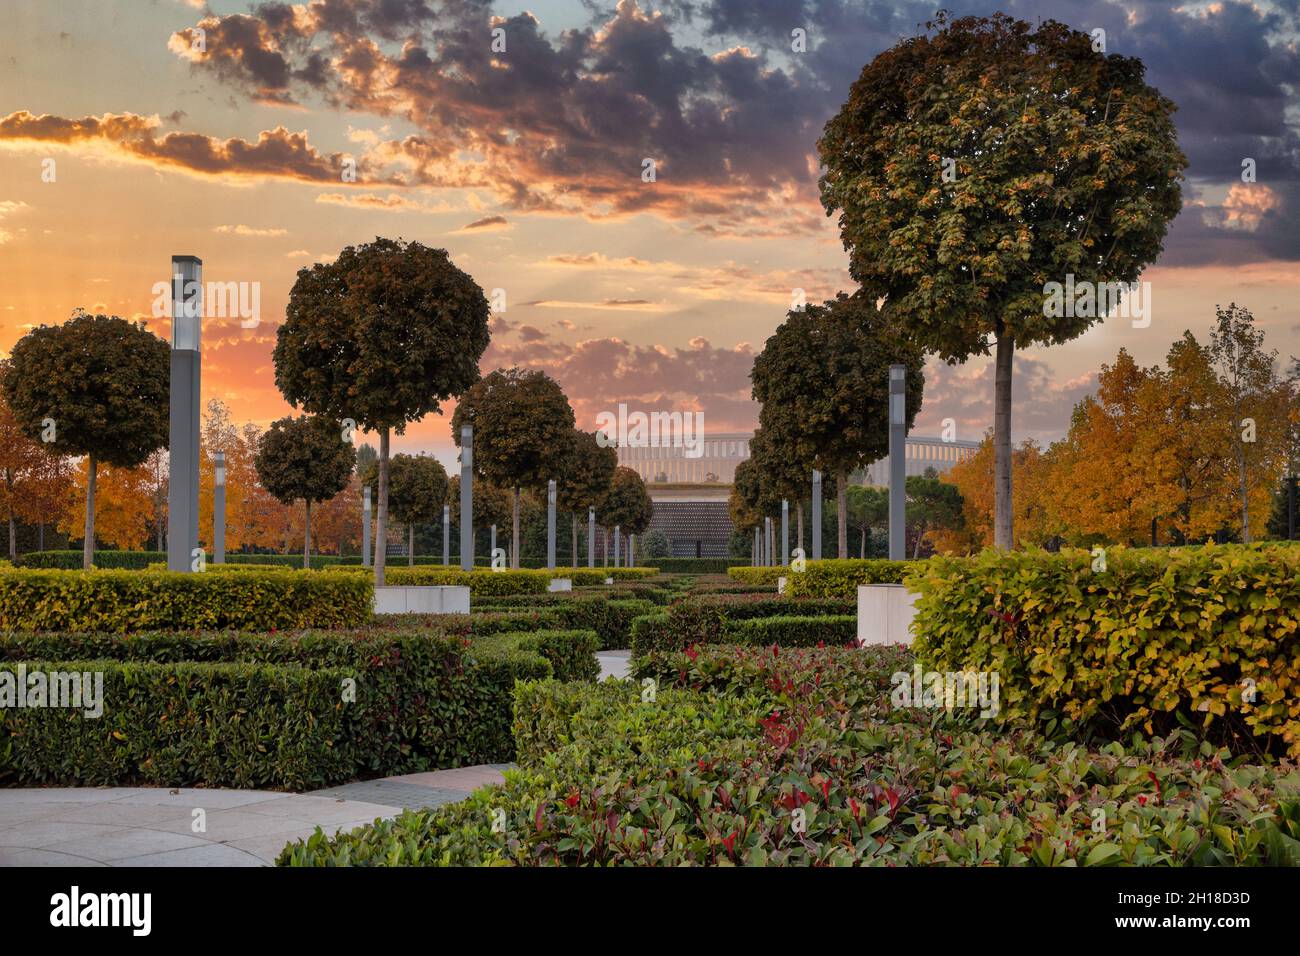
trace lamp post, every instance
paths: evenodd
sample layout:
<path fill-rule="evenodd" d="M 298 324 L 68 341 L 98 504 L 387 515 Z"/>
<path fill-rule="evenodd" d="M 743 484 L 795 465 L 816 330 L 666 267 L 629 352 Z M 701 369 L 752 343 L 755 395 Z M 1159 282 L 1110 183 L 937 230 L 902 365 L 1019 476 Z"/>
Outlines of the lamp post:
<path fill-rule="evenodd" d="M 362 519 L 363 527 L 362 550 L 362 566 L 371 566 L 371 518 L 372 508 L 370 487 L 367 483 L 363 488 L 363 500 Z"/>
<path fill-rule="evenodd" d="M 472 426 L 462 426 L 461 435 L 460 530 L 461 564 L 462 571 L 472 571 L 474 564 L 474 541 L 472 528 L 473 434 Z"/>
<path fill-rule="evenodd" d="M 200 398 L 201 371 L 202 263 L 196 256 L 172 256 L 172 337 L 170 361 L 168 536 L 168 571 L 191 572 L 198 536 Z"/>
<path fill-rule="evenodd" d="M 618 568 L 620 565 L 620 544 L 621 526 L 616 524 L 614 528 L 614 556 L 613 567 Z"/>
<path fill-rule="evenodd" d="M 899 561 L 905 559 L 905 436 L 906 406 L 905 383 L 906 367 L 900 364 L 890 365 L 889 394 L 889 498 L 888 547 L 890 560 Z"/>
<path fill-rule="evenodd" d="M 552 571 L 556 569 L 556 484 L 555 480 L 549 480 L 547 495 L 547 568 Z"/>
<path fill-rule="evenodd" d="M 214 564 L 224 564 L 225 556 L 226 467 L 224 453 L 219 451 L 214 454 L 213 541 Z"/>
<path fill-rule="evenodd" d="M 589 507 L 588 520 L 588 568 L 594 568 L 595 536 L 596 523 L 594 507 Z"/>
<path fill-rule="evenodd" d="M 812 560 L 820 560 L 822 556 L 822 474 L 820 470 L 812 470 Z"/>
<path fill-rule="evenodd" d="M 443 546 L 442 563 L 444 567 L 449 566 L 450 546 L 450 506 L 444 503 L 442 518 Z"/>
<path fill-rule="evenodd" d="M 789 567 L 789 500 L 783 499 L 781 505 L 781 549 L 782 559 L 781 564 L 785 567 Z"/>

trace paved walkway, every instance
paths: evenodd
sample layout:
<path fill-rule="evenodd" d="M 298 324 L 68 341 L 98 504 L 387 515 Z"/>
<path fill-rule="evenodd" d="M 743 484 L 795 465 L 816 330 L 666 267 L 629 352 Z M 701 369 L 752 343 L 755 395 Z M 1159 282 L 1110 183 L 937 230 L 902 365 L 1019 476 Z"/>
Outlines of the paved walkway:
<path fill-rule="evenodd" d="M 599 680 L 602 681 L 611 676 L 622 679 L 627 677 L 631 650 L 609 650 L 597 652 L 597 656 L 601 669 Z"/>
<path fill-rule="evenodd" d="M 46 788 L 0 789 L 0 866 L 262 866 L 271 864 L 288 842 L 309 836 L 319 824 L 327 833 L 350 830 L 379 818 L 396 816 L 403 808 L 433 807 L 462 799 L 479 786 L 500 782 L 506 765 L 481 766 L 406 775 L 350 784 L 306 794 L 208 789 L 127 788 Z"/>

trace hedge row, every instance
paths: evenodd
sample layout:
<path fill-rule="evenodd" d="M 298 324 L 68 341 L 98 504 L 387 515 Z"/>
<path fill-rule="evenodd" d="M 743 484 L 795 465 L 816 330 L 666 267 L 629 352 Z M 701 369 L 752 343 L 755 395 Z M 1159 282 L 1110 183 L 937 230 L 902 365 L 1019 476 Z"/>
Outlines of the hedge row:
<path fill-rule="evenodd" d="M 506 632 L 474 637 L 471 642 L 471 652 L 478 658 L 512 657 L 519 652 L 535 653 L 550 664 L 552 677 L 561 681 L 594 681 L 599 676 L 600 667 L 595 655 L 600 646 L 599 638 L 593 630 L 568 631 L 556 630 L 543 630 L 530 632 Z"/>
<path fill-rule="evenodd" d="M 101 569 L 145 569 L 152 565 L 166 566 L 167 552 L 161 551 L 95 550 L 93 557 L 94 567 Z M 83 562 L 83 552 L 79 550 L 49 550 L 31 552 L 18 556 L 18 565 L 24 567 L 81 570 Z M 303 563 L 301 555 L 226 553 L 224 560 L 228 565 L 252 564 L 282 568 L 301 569 Z M 360 558 L 313 554 L 310 558 L 310 568 L 317 569 L 339 565 L 360 565 Z M 210 552 L 206 558 L 208 566 L 214 565 Z"/>
<path fill-rule="evenodd" d="M 0 570 L 0 629 L 63 631 L 128 631 L 158 629 L 187 630 L 201 629 L 282 630 L 301 628 L 358 627 L 370 618 L 374 590 L 369 579 L 361 575 L 316 575 L 304 572 L 278 571 L 255 574 L 203 574 L 160 572 L 31 570 Z"/>
<path fill-rule="evenodd" d="M 906 574 L 920 566 L 924 562 L 912 561 L 893 561 L 881 559 L 835 559 L 831 560 L 808 561 L 804 571 L 790 574 L 787 578 L 786 594 L 792 597 L 804 597 L 856 599 L 858 585 L 902 583 Z"/>
<path fill-rule="evenodd" d="M 630 625 L 633 655 L 640 655 L 655 650 L 676 650 L 699 644 L 721 643 L 734 640 L 746 644 L 757 638 L 758 632 L 738 632 L 734 629 L 742 622 L 756 619 L 780 617 L 798 619 L 826 616 L 850 617 L 856 622 L 854 602 L 816 599 L 797 600 L 765 594 L 715 594 L 689 597 L 660 612 L 633 621 Z M 801 625 L 791 625 L 787 629 L 773 628 L 768 633 L 769 643 L 784 644 L 788 636 L 797 645 L 803 643 Z M 825 627 L 824 634 L 839 635 L 846 627 L 842 621 Z M 826 642 L 841 644 L 856 636 L 856 628 L 853 634 L 841 641 L 836 637 Z M 826 637 L 810 641 L 814 644 Z"/>
<path fill-rule="evenodd" d="M 668 558 L 646 558 L 641 563 L 647 567 L 653 567 L 664 573 L 707 574 L 724 574 L 732 567 L 746 566 L 745 559 L 727 558 L 694 558 L 670 557 Z"/>
<path fill-rule="evenodd" d="M 973 559 L 936 558 L 908 581 L 920 593 L 914 627 L 917 655 L 936 669 L 991 671 L 1000 674 L 1002 721 L 1050 719 L 1059 712 L 1078 722 L 1098 722 L 1106 731 L 1138 728 L 1161 734 L 1180 724 L 1208 728 L 1222 739 L 1253 735 L 1259 743 L 1300 757 L 1300 548 L 1275 545 L 1250 546 L 1226 545 L 1174 550 L 1108 550 L 1103 563 L 1089 551 L 984 553 Z"/>
<path fill-rule="evenodd" d="M 857 615 L 823 615 L 802 617 L 784 616 L 749 619 L 728 623 L 725 638 L 726 643 L 787 647 L 843 646 L 856 642 L 857 628 Z"/>
<path fill-rule="evenodd" d="M 779 577 L 789 577 L 790 569 L 784 566 L 742 566 L 729 567 L 726 572 L 728 576 L 737 581 L 755 587 L 777 587 Z"/>
<path fill-rule="evenodd" d="M 1300 793 L 1289 769 L 1242 766 L 1186 732 L 1161 740 L 1089 749 L 1022 729 L 993 728 L 966 714 L 893 707 L 889 692 L 896 673 L 910 671 L 911 657 L 902 649 L 771 649 L 723 647 L 652 655 L 637 662 L 634 676 L 651 684 L 564 685 L 546 681 L 520 688 L 514 728 L 520 769 L 507 772 L 504 785 L 482 788 L 465 801 L 431 811 L 409 813 L 329 839 L 323 832 L 285 848 L 279 865 L 862 865 L 1275 865 L 1300 863 Z"/>
<path fill-rule="evenodd" d="M 580 670 L 583 655 L 594 663 L 593 633 L 548 634 L 528 646 L 524 640 L 474 648 L 467 639 L 422 631 L 365 630 L 282 634 L 212 633 L 88 634 L 0 633 L 0 669 L 12 670 L 25 661 L 28 669 L 99 670 L 104 673 L 104 716 L 91 720 L 74 711 L 53 708 L 0 710 L 0 784 L 222 786 L 309 789 L 366 776 L 395 774 L 513 759 L 509 729 L 515 681 L 551 677 L 555 670 L 546 653 L 568 671 Z"/>

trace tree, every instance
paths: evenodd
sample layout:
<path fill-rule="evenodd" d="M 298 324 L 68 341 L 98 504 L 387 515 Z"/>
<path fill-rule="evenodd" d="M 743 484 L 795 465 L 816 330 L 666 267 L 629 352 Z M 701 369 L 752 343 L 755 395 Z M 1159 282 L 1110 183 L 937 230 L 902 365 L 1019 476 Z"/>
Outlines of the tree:
<path fill-rule="evenodd" d="M 799 457 L 808 451 L 800 446 L 797 432 L 782 431 L 782 427 L 790 423 L 782 416 L 768 414 L 766 428 L 761 424 L 750 441 L 750 456 L 757 467 L 760 492 L 759 500 L 763 517 L 780 517 L 782 501 L 789 501 L 795 505 L 798 547 L 803 547 L 804 531 L 802 502 L 811 489 L 811 463 Z"/>
<path fill-rule="evenodd" d="M 560 385 L 542 371 L 514 369 L 493 371 L 464 392 L 452 417 L 453 437 L 458 445 L 463 425 L 473 425 L 475 467 L 489 482 L 513 489 L 512 538 L 512 567 L 519 568 L 519 506 L 521 489 L 542 489 L 550 479 L 562 477 L 565 466 L 572 454 L 576 419 Z"/>
<path fill-rule="evenodd" d="M 618 527 L 623 535 L 641 534 L 647 529 L 653 514 L 653 505 L 644 482 L 636 470 L 620 465 L 614 471 L 604 506 L 602 525 L 607 528 Z"/>
<path fill-rule="evenodd" d="M 579 524 L 585 518 L 588 508 L 596 508 L 599 515 L 610 488 L 614 471 L 617 466 L 617 451 L 613 446 L 601 447 L 594 432 L 577 431 L 573 437 L 570 452 L 570 459 L 562 470 L 557 486 L 557 506 L 571 513 L 571 558 L 573 568 L 578 566 Z"/>
<path fill-rule="evenodd" d="M 850 255 L 850 272 L 871 302 L 883 299 L 920 345 L 951 363 L 989 353 L 990 337 L 995 344 L 995 545 L 1013 547 L 1011 422 L 1012 364 L 1016 346 L 1060 344 L 1076 337 L 1104 316 L 1106 308 L 1054 309 L 1047 300 L 1049 281 L 1088 291 L 1118 295 L 1120 283 L 1133 283 L 1160 252 L 1165 231 L 1181 206 L 1180 178 L 1187 161 L 1178 147 L 1173 103 L 1145 82 L 1141 60 L 1095 51 L 1092 36 L 1047 19 L 1034 27 L 1004 15 L 954 19 L 942 14 L 926 27 L 937 32 L 905 40 L 868 63 L 818 144 L 822 161 L 821 200 L 829 215 L 838 212 L 841 237 Z"/>
<path fill-rule="evenodd" d="M 729 498 L 729 515 L 733 527 L 738 533 L 744 529 L 751 529 L 760 526 L 764 516 L 761 505 L 761 478 L 758 464 L 750 457 L 738 463 L 735 472 L 731 494 Z M 755 554 L 752 559 L 756 565 L 760 562 L 760 555 Z"/>
<path fill-rule="evenodd" d="M 860 532 L 860 557 L 867 558 L 870 532 L 874 528 L 887 525 L 888 519 L 888 489 L 868 486 L 854 485 L 847 489 L 846 502 L 847 520 Z"/>
<path fill-rule="evenodd" d="M 906 522 L 912 538 L 912 556 L 919 559 L 922 543 L 931 531 L 959 531 L 963 524 L 963 499 L 955 485 L 941 481 L 933 468 L 927 468 L 925 474 L 909 476 L 905 479 L 906 493 Z M 886 511 L 888 506 L 886 495 L 883 504 Z"/>
<path fill-rule="evenodd" d="M 414 565 L 415 540 L 415 524 L 420 523 L 431 524 L 441 521 L 443 505 L 448 502 L 449 479 L 444 466 L 436 459 L 425 454 L 415 455 L 397 454 L 390 460 L 390 489 L 389 508 L 395 519 L 405 525 L 408 533 L 408 565 Z M 374 461 L 366 472 L 360 472 L 362 484 L 369 484 L 376 479 L 378 463 Z"/>
<path fill-rule="evenodd" d="M 378 237 L 374 242 L 344 249 L 335 261 L 300 270 L 289 297 L 285 322 L 279 327 L 275 349 L 276 385 L 291 405 L 336 421 L 349 419 L 380 436 L 376 541 L 385 541 L 388 507 L 390 433 L 402 434 L 408 423 L 440 411 L 442 403 L 464 391 L 479 378 L 478 363 L 489 341 L 489 306 L 481 288 L 450 261 L 447 251 Z M 384 584 L 385 548 L 375 548 L 375 585 Z"/>
<path fill-rule="evenodd" d="M 1237 469 L 1237 494 L 1241 518 L 1241 540 L 1248 544 L 1252 539 L 1250 516 L 1252 494 L 1256 500 L 1256 515 L 1266 513 L 1269 489 L 1285 466 L 1288 433 L 1289 389 L 1279 381 L 1276 371 L 1277 352 L 1263 350 L 1264 331 L 1255 328 L 1253 314 L 1234 303 L 1226 308 L 1216 307 L 1216 324 L 1211 333 L 1209 351 L 1218 373 L 1221 391 L 1231 423 L 1232 447 Z"/>
<path fill-rule="evenodd" d="M 332 498 L 347 486 L 355 461 L 355 450 L 350 442 L 343 440 L 340 425 L 321 416 L 305 416 L 297 418 L 288 417 L 274 421 L 261 439 L 254 463 L 259 482 L 278 500 L 288 506 L 300 498 L 305 502 L 304 544 L 303 551 L 304 568 L 310 568 L 311 520 L 311 504 Z"/>
<path fill-rule="evenodd" d="M 646 558 L 654 559 L 659 558 L 666 558 L 671 556 L 671 544 L 663 532 L 656 530 L 650 530 L 644 534 L 640 543 L 641 554 Z"/>
<path fill-rule="evenodd" d="M 48 456 L 41 444 L 30 439 L 22 432 L 8 404 L 3 398 L 3 388 L 0 386 L 0 502 L 8 522 L 8 552 L 10 562 L 16 559 L 17 520 L 33 518 L 39 513 L 33 511 L 32 487 L 44 472 L 45 460 Z M 0 382 L 9 372 L 9 361 L 1 361 L 0 366 Z"/>
<path fill-rule="evenodd" d="M 37 327 L 17 342 L 11 354 L 11 368 L 4 378 L 4 393 L 21 432 L 33 441 L 42 440 L 55 453 L 87 456 L 87 489 L 84 520 L 83 568 L 89 570 L 93 564 L 97 468 L 101 463 L 129 470 L 143 464 L 151 453 L 169 443 L 169 346 L 140 325 L 135 325 L 115 316 L 91 315 L 79 310 L 64 325 Z"/>
<path fill-rule="evenodd" d="M 135 468 L 101 467 L 96 484 L 96 513 L 95 534 L 98 541 L 112 548 L 135 550 L 143 548 L 148 542 L 150 521 L 154 513 L 154 502 L 152 476 L 147 464 Z M 73 472 L 72 492 L 68 500 L 68 507 L 58 528 L 72 537 L 77 533 L 77 526 L 83 517 L 89 482 L 89 458 L 84 458 Z"/>
<path fill-rule="evenodd" d="M 848 473 L 888 454 L 889 367 L 894 363 L 906 366 L 906 426 L 909 430 L 920 407 L 924 382 L 922 351 L 898 335 L 891 319 L 862 294 L 841 295 L 825 304 L 792 311 L 765 344 L 752 369 L 753 397 L 762 404 L 760 426 L 784 438 L 780 445 L 799 468 L 817 468 L 837 478 L 838 554 L 847 555 L 846 497 Z"/>
<path fill-rule="evenodd" d="M 994 544 L 994 519 L 993 438 L 987 433 L 975 453 L 952 467 L 940 480 L 956 486 L 962 502 L 962 517 L 953 527 L 932 529 L 931 544 L 940 552 L 969 553 Z M 1059 534 L 1058 517 L 1048 490 L 1049 477 L 1053 469 L 1053 457 L 1044 454 L 1033 440 L 1026 440 L 1013 450 L 1013 477 L 1024 493 L 1015 498 L 1015 525 L 1019 541 L 1042 546 Z"/>

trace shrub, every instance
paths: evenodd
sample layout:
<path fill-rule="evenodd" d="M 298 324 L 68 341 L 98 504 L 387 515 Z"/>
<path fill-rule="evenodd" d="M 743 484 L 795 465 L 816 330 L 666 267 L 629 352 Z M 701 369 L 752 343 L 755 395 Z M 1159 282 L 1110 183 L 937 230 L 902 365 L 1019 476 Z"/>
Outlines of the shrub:
<path fill-rule="evenodd" d="M 306 572 L 283 571 L 237 574 L 105 571 L 85 572 L 16 569 L 0 571 L 0 629 L 79 631 L 89 630 L 126 631 L 154 629 L 217 629 L 266 630 L 311 627 L 357 627 L 371 618 L 372 584 L 361 575 L 316 575 Z"/>
<path fill-rule="evenodd" d="M 631 623 L 631 641 L 632 657 L 636 657 L 657 649 L 678 648 L 683 646 L 679 644 L 667 613 L 657 613 L 634 618 Z"/>
<path fill-rule="evenodd" d="M 469 586 L 472 596 L 489 595 L 509 595 L 527 593 L 547 593 L 551 576 L 547 570 L 506 570 L 500 571 L 478 570 L 467 572 L 456 569 L 437 567 L 412 567 L 390 566 L 385 568 L 385 579 L 387 585 L 438 585 Z"/>
<path fill-rule="evenodd" d="M 923 562 L 909 561 L 892 561 L 881 559 L 837 559 L 807 562 L 805 571 L 788 575 L 786 594 L 792 597 L 804 597 L 856 599 L 857 586 L 867 584 L 902 583 L 904 576 Z"/>
<path fill-rule="evenodd" d="M 574 587 L 583 586 L 601 586 L 605 584 L 606 579 L 611 579 L 616 583 L 641 581 L 653 577 L 659 573 L 658 569 L 653 567 L 621 567 L 617 568 L 596 568 L 592 569 L 582 568 L 560 568 L 552 573 L 553 577 L 570 579 Z"/>
<path fill-rule="evenodd" d="M 735 635 L 731 629 L 735 623 L 757 618 L 778 617 L 818 617 L 828 615 L 854 615 L 855 602 L 835 600 L 793 600 L 764 593 L 747 593 L 742 595 L 732 594 L 692 596 L 671 606 L 661 617 L 633 628 L 632 650 L 635 656 L 654 650 L 682 649 L 695 644 L 721 643 L 736 640 L 748 643 L 748 638 Z M 843 625 L 833 625 L 830 633 L 839 633 Z M 845 643 L 837 639 L 833 643 Z"/>
<path fill-rule="evenodd" d="M 167 552 L 153 551 L 96 550 L 94 554 L 94 564 L 96 568 L 109 569 L 143 569 L 152 563 L 160 562 L 166 564 Z M 21 567 L 82 570 L 83 554 L 82 550 L 49 550 L 28 552 L 17 556 L 17 565 Z"/>
<path fill-rule="evenodd" d="M 514 727 L 521 768 L 458 804 L 399 817 L 329 839 L 321 833 L 285 848 L 280 865 L 902 865 L 1276 865 L 1300 862 L 1300 791 L 1290 768 L 1243 767 L 1187 734 L 1084 751 L 1073 740 L 1051 740 L 1026 729 L 992 729 L 966 716 L 892 707 L 888 696 L 893 672 L 906 669 L 911 657 L 903 650 L 713 648 L 651 655 L 637 664 L 636 676 L 658 681 L 650 701 L 626 685 L 529 684 L 518 692 Z M 1092 828 L 1094 809 L 1116 823 L 1100 833 Z"/>
<path fill-rule="evenodd" d="M 1211 728 L 1223 738 L 1257 735 L 1265 745 L 1279 743 L 1294 757 L 1300 749 L 1300 548 L 1226 545 L 1186 549 L 1107 550 L 1105 570 L 1093 571 L 1094 555 L 1084 551 L 985 552 L 973 559 L 937 558 L 909 578 L 909 586 L 920 592 L 914 629 L 917 655 L 937 669 L 990 671 L 999 673 L 1003 721 L 1050 719 L 1060 713 L 1079 723 L 1096 721 L 1109 731 L 1141 727 L 1149 733 L 1165 733 L 1179 724 Z M 1255 702 L 1242 700 L 1253 686 Z"/>
<path fill-rule="evenodd" d="M 788 577 L 790 572 L 788 567 L 780 566 L 741 566 L 731 566 L 725 571 L 732 579 L 754 587 L 767 587 L 776 588 L 779 577 Z"/>
<path fill-rule="evenodd" d="M 529 632 L 501 632 L 473 638 L 471 648 L 476 655 L 490 657 L 499 656 L 502 652 L 521 651 L 535 653 L 547 661 L 555 679 L 563 681 L 594 681 L 599 676 L 600 667 L 595 655 L 599 647 L 599 638 L 593 630 L 545 630 Z"/>
<path fill-rule="evenodd" d="M 856 641 L 857 615 L 823 615 L 802 617 L 794 616 L 765 617 L 729 622 L 726 628 L 726 643 L 753 644 L 784 647 L 843 646 Z"/>
<path fill-rule="evenodd" d="M 643 562 L 644 566 L 657 568 L 662 573 L 707 574 L 725 574 L 729 568 L 746 566 L 745 559 L 725 558 L 691 558 L 667 557 L 665 558 L 648 558 Z"/>

